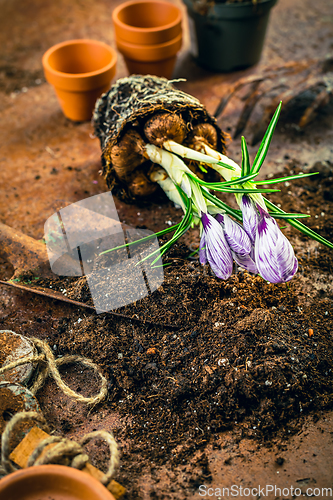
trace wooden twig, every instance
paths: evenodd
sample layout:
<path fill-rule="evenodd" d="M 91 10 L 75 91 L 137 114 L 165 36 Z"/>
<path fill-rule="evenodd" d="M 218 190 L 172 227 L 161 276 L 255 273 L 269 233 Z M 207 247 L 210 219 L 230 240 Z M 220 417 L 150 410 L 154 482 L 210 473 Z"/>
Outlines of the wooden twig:
<path fill-rule="evenodd" d="M 85 303 L 74 300 L 62 295 L 61 293 L 53 290 L 47 290 L 43 288 L 38 289 L 9 281 L 0 280 L 0 284 L 13 287 L 21 290 L 26 291 L 40 295 L 51 299 L 58 300 L 74 305 L 78 307 L 83 307 L 91 310 L 96 312 L 95 307 Z M 112 311 L 107 311 L 102 314 L 110 314 L 118 317 L 124 319 L 143 323 L 152 324 L 158 327 L 167 328 L 176 330 L 180 328 L 179 326 L 175 325 L 165 324 L 138 318 L 131 316 L 119 313 Z"/>

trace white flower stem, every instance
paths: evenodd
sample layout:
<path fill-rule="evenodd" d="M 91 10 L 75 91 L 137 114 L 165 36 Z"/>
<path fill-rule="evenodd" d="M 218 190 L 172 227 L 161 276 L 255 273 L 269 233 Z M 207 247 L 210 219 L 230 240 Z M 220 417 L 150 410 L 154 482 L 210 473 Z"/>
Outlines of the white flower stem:
<path fill-rule="evenodd" d="M 229 181 L 233 178 L 239 178 L 241 175 L 241 169 L 239 165 L 234 161 L 225 155 L 213 149 L 204 143 L 202 143 L 202 148 L 205 153 L 210 156 L 214 157 L 217 161 L 222 162 L 228 165 L 233 168 L 233 171 L 220 165 L 211 165 L 215 170 L 219 172 L 222 177 L 227 181 Z"/>
<path fill-rule="evenodd" d="M 176 205 L 180 206 L 185 214 L 186 210 L 185 205 L 174 183 L 163 168 L 156 170 L 151 174 L 150 173 L 150 178 L 153 182 L 157 182 L 162 189 L 170 200 Z"/>
<path fill-rule="evenodd" d="M 179 158 L 173 154 L 152 144 L 146 144 L 145 148 L 148 156 L 151 161 L 163 167 L 171 178 L 177 185 L 181 186 L 182 178 L 184 173 L 192 173 L 185 163 Z"/>
<path fill-rule="evenodd" d="M 235 162 L 226 156 L 214 150 L 207 145 L 202 142 L 202 147 L 206 154 L 213 156 L 220 161 L 229 165 L 234 168 L 234 170 L 230 170 L 219 165 L 212 165 L 212 168 L 219 172 L 222 177 L 227 181 L 237 178 L 241 177 L 241 169 L 239 165 Z M 254 201 L 267 211 L 267 209 L 263 198 L 261 194 L 254 193 L 249 195 Z M 241 196 L 239 194 L 235 194 L 236 199 L 238 204 L 240 205 Z M 256 185 L 252 184 L 248 187 L 254 188 Z"/>
<path fill-rule="evenodd" d="M 186 165 L 181 158 L 170 152 L 150 144 L 145 146 L 148 157 L 151 161 L 163 167 L 173 182 L 181 188 L 192 201 L 200 215 L 201 212 L 207 213 L 207 209 L 205 200 L 201 192 L 201 187 L 186 174 L 190 174 L 195 177 L 191 170 Z M 172 190 L 169 190 L 169 194 L 165 194 L 172 196 Z"/>
<path fill-rule="evenodd" d="M 163 143 L 163 147 L 167 150 L 184 158 L 185 158 L 197 161 L 201 163 L 213 164 L 218 163 L 219 159 L 207 155 L 186 147 L 172 140 L 168 140 Z"/>

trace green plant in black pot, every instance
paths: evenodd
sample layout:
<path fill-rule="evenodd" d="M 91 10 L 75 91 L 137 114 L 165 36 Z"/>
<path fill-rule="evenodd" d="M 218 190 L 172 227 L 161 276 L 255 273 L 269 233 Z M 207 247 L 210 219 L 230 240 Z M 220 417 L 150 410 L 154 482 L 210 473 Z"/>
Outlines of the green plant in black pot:
<path fill-rule="evenodd" d="M 187 8 L 191 39 L 191 52 L 198 64 L 207 69 L 218 72 L 226 72 L 248 67 L 257 63 L 260 59 L 271 9 L 277 2 L 277 0 L 218 0 L 214 1 L 208 0 L 182 0 Z"/>

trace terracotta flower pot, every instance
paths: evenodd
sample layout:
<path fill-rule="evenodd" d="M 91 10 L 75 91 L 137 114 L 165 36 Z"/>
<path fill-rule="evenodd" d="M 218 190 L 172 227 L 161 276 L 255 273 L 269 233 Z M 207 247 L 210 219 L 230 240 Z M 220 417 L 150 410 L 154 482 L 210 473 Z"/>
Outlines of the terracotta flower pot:
<path fill-rule="evenodd" d="M 182 33 L 175 38 L 164 43 L 153 45 L 141 45 L 131 44 L 118 39 L 116 41 L 118 49 L 123 55 L 129 72 L 132 74 L 150 74 L 158 76 L 163 76 L 171 79 L 177 56 L 177 52 L 180 50 L 182 43 Z"/>
<path fill-rule="evenodd" d="M 115 31 L 115 36 L 117 47 L 124 57 L 129 73 L 150 74 L 171 78 L 178 52 L 182 44 L 182 11 L 174 4 L 161 0 L 131 0 L 120 5 L 114 10 L 112 15 Z"/>
<path fill-rule="evenodd" d="M 161 0 L 132 0 L 121 4 L 115 8 L 112 15 L 115 31 L 116 38 L 119 38 L 126 42 L 142 45 L 149 44 L 158 44 L 166 42 L 178 36 L 182 31 L 182 12 L 177 6 L 168 2 Z"/>
<path fill-rule="evenodd" d="M 43 465 L 31 467 L 12 473 L 0 480 L 0 500 L 42 500 L 46 499 L 63 500 L 114 500 L 114 496 L 96 479 L 86 473 L 73 468 L 59 465 Z"/>
<path fill-rule="evenodd" d="M 60 43 L 52 47 L 43 55 L 42 62 L 46 79 L 54 88 L 60 105 L 65 116 L 74 121 L 86 121 L 91 119 L 96 100 L 109 89 L 116 70 L 117 55 L 113 48 L 100 41 L 84 39 L 78 39 Z"/>

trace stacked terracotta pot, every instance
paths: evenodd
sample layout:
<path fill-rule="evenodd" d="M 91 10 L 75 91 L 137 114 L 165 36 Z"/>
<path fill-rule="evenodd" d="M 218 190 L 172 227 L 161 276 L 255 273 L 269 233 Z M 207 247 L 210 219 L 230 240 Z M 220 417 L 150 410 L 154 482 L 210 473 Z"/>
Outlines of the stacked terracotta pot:
<path fill-rule="evenodd" d="M 134 0 L 123 3 L 114 10 L 112 15 L 115 32 L 115 38 L 118 50 L 123 56 L 130 74 L 151 74 L 171 78 L 175 65 L 177 53 L 180 49 L 182 44 L 182 12 L 175 4 L 162 0 Z"/>

